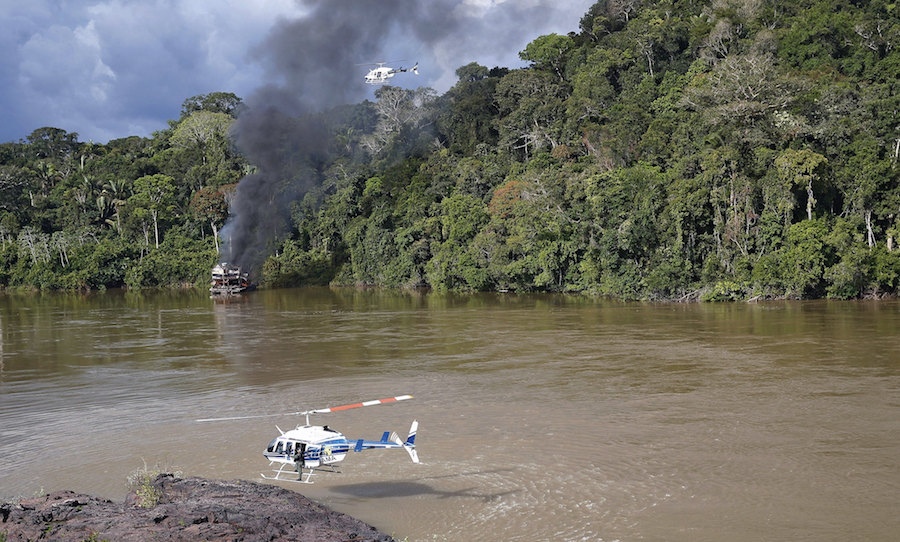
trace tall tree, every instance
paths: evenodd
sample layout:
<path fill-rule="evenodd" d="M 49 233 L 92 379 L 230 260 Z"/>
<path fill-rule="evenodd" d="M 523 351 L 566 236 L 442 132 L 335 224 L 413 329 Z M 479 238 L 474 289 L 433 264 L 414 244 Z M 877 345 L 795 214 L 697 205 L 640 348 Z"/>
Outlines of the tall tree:
<path fill-rule="evenodd" d="M 142 177 L 134 181 L 134 193 L 128 200 L 138 207 L 146 210 L 152 219 L 156 248 L 159 248 L 160 239 L 159 230 L 159 219 L 167 219 L 173 212 L 175 208 L 175 195 L 176 189 L 173 178 L 164 175 L 156 174 Z"/>
<path fill-rule="evenodd" d="M 192 210 L 208 222 L 214 235 L 214 240 L 217 254 L 219 251 L 219 246 L 218 235 L 221 225 L 223 225 L 228 216 L 228 195 L 234 192 L 236 185 L 227 185 L 217 189 L 210 187 L 205 187 L 195 192 L 190 204 Z"/>
<path fill-rule="evenodd" d="M 241 98 L 234 94 L 229 92 L 212 92 L 212 93 L 196 95 L 185 100 L 182 105 L 181 112 L 181 120 L 199 111 L 203 111 L 213 113 L 219 113 L 234 117 L 237 113 L 242 103 Z"/>
<path fill-rule="evenodd" d="M 823 182 L 823 174 L 822 169 L 827 163 L 827 158 L 809 149 L 798 150 L 788 149 L 775 159 L 775 165 L 779 176 L 784 184 L 789 188 L 797 186 L 805 189 L 807 196 L 806 210 L 808 221 L 813 218 L 813 210 L 817 202 L 814 192 L 814 185 Z"/>

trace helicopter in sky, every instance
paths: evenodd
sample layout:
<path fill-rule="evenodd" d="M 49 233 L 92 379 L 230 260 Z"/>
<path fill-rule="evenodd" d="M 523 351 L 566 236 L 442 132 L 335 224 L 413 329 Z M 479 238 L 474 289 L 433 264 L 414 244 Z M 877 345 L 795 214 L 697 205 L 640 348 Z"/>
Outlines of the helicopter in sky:
<path fill-rule="evenodd" d="M 309 415 L 331 413 L 355 408 L 385 404 L 411 399 L 411 394 L 395 397 L 333 407 L 289 413 L 201 419 L 195 421 L 200 422 L 236 420 L 266 417 L 300 415 L 306 417 L 306 424 L 284 432 L 276 425 L 280 435 L 275 437 L 268 445 L 262 454 L 270 461 L 270 465 L 280 465 L 276 470 L 273 466 L 273 475 L 260 474 L 263 478 L 271 480 L 310 483 L 313 474 L 320 471 L 331 472 L 340 472 L 337 464 L 344 460 L 350 451 L 358 452 L 370 449 L 402 448 L 408 453 L 413 463 L 419 463 L 415 442 L 418 422 L 413 420 L 406 441 L 400 440 L 396 433 L 384 432 L 380 440 L 350 439 L 327 425 L 319 426 L 310 424 Z M 297 479 L 282 477 L 290 475 L 292 471 L 297 473 Z"/>
<path fill-rule="evenodd" d="M 386 66 L 387 62 L 377 62 L 379 63 L 365 64 L 377 66 L 369 71 L 365 77 L 365 83 L 374 85 L 386 83 L 388 79 L 393 77 L 396 73 L 412 72 L 418 76 L 418 62 L 411 68 L 393 68 Z"/>

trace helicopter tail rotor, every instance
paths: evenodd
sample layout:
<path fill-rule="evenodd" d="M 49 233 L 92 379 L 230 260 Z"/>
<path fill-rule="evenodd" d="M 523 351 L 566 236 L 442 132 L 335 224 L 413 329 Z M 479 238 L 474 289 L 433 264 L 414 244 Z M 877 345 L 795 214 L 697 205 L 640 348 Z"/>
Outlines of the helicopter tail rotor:
<path fill-rule="evenodd" d="M 415 439 L 418 426 L 417 420 L 414 420 L 411 425 L 408 437 L 405 443 L 406 446 L 415 446 Z"/>
<path fill-rule="evenodd" d="M 395 432 L 390 435 L 390 440 L 397 445 L 403 448 L 409 455 L 412 461 L 417 464 L 420 462 L 415 447 L 415 439 L 418 426 L 418 422 L 414 420 L 411 425 L 407 440 L 403 442 Z"/>
<path fill-rule="evenodd" d="M 417 464 L 420 462 L 415 447 L 415 439 L 418 426 L 417 420 L 414 420 L 411 425 L 407 439 L 402 445 L 409 455 L 413 463 Z"/>

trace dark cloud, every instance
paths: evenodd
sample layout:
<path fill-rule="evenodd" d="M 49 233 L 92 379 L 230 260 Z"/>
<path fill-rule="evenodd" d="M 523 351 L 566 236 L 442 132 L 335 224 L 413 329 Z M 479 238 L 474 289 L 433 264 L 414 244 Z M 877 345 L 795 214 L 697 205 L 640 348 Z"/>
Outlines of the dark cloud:
<path fill-rule="evenodd" d="M 146 136 L 166 127 L 166 120 L 177 117 L 183 100 L 197 94 L 222 90 L 244 95 L 260 84 L 261 70 L 247 60 L 247 50 L 264 36 L 278 16 L 297 16 L 303 12 L 292 0 L 224 0 L 212 3 L 205 0 L 81 0 L 62 2 L 55 0 L 0 0 L 0 103 L 0 141 L 17 141 L 41 126 L 52 126 L 79 133 L 80 139 L 104 142 L 109 139 L 134 135 Z"/>
<path fill-rule="evenodd" d="M 432 0 L 428 1 L 384 0 L 377 2 L 361 2 L 350 0 L 308 0 L 303 3 L 310 11 L 302 20 L 279 23 L 253 53 L 266 69 L 269 78 L 281 81 L 285 88 L 301 92 L 300 100 L 317 108 L 358 101 L 366 95 L 367 89 L 358 83 L 365 70 L 358 67 L 362 62 L 397 61 L 398 52 L 391 47 L 395 43 L 408 51 L 412 42 L 419 49 L 429 49 L 454 30 L 459 22 L 451 13 L 460 0 Z M 416 59 L 404 59 L 409 63 Z"/>

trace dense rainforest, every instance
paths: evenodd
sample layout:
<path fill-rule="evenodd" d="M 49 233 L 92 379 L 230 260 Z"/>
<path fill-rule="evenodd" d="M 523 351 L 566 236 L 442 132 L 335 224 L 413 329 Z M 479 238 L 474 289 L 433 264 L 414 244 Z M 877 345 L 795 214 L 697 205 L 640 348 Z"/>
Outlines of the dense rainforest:
<path fill-rule="evenodd" d="M 440 289 L 582 292 L 631 299 L 855 298 L 897 294 L 900 283 L 900 8 L 894 0 L 599 0 L 582 18 L 575 32 L 537 36 L 519 55 L 528 65 L 523 69 L 489 68 L 473 63 L 459 67 L 457 84 L 441 96 L 429 89 L 378 88 L 374 100 L 314 113 L 329 136 L 315 163 L 296 166 L 308 177 L 301 191 L 286 180 L 278 195 L 285 225 L 269 238 L 253 270 L 264 287 L 333 284 Z M 85 289 L 206 284 L 241 180 L 258 168 L 239 151 L 230 129 L 243 112 L 242 99 L 231 93 L 217 92 L 186 99 L 179 118 L 149 138 L 130 137 L 101 144 L 79 142 L 77 134 L 50 127 L 36 129 L 26 140 L 0 145 L 0 284 L 7 288 Z"/>

